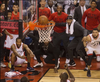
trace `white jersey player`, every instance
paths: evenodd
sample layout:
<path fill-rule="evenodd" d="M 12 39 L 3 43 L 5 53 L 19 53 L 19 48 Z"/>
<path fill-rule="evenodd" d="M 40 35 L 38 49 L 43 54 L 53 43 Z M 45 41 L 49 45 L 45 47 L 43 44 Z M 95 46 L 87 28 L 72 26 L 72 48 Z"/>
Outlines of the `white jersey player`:
<path fill-rule="evenodd" d="M 92 59 L 93 53 L 94 52 L 96 56 L 100 56 L 100 34 L 97 28 L 93 29 L 93 30 L 92 34 L 89 34 L 85 39 L 84 41 L 83 39 L 83 45 L 84 43 L 85 50 L 88 56 L 87 71 L 88 69 L 87 73 L 87 76 L 90 77 L 91 77 L 90 68 L 91 63 Z"/>
<path fill-rule="evenodd" d="M 34 57 L 33 52 L 29 49 L 27 45 L 23 43 L 22 42 L 20 38 L 17 38 L 16 40 L 16 44 L 15 42 L 11 47 L 10 58 L 10 62 L 8 63 L 11 63 L 11 71 L 14 71 L 14 66 L 17 65 L 22 64 L 25 60 L 26 57 L 27 57 L 28 62 L 27 65 L 28 63 L 27 70 L 34 70 L 34 69 L 30 67 L 31 56 L 32 57 Z M 26 53 L 24 56 L 24 49 Z M 25 55 L 26 55 L 26 56 L 25 56 Z"/>

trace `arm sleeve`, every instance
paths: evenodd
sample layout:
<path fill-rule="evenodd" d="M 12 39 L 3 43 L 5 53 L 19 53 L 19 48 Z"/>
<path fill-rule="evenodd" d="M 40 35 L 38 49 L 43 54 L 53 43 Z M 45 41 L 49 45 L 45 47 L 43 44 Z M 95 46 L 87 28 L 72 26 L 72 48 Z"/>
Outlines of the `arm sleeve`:
<path fill-rule="evenodd" d="M 65 28 L 66 24 L 67 23 L 55 23 L 55 26 L 64 26 Z"/>
<path fill-rule="evenodd" d="M 81 30 L 79 31 L 83 32 L 83 36 L 87 36 L 88 34 L 88 30 L 87 30 L 81 26 L 77 21 L 75 27 L 75 28 Z"/>
<path fill-rule="evenodd" d="M 86 13 L 88 12 L 85 11 L 82 17 L 82 18 L 81 22 L 83 27 L 85 28 L 85 19 L 87 14 Z"/>

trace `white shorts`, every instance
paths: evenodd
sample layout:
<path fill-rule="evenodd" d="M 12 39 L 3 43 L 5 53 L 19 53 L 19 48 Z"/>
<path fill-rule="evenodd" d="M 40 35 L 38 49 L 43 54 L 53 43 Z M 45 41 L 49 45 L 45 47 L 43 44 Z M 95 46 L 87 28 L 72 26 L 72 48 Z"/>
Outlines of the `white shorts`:
<path fill-rule="evenodd" d="M 11 34 L 13 37 L 13 39 L 9 39 L 11 38 L 7 35 L 4 46 L 5 47 L 9 49 L 10 49 L 12 44 L 15 42 L 16 42 L 16 38 L 19 36 L 15 34 Z"/>
<path fill-rule="evenodd" d="M 27 59 L 22 59 L 18 57 L 17 56 L 17 60 L 16 60 L 14 65 L 16 66 L 25 62 L 26 60 Z M 11 62 L 11 55 L 13 52 L 14 51 L 10 51 L 9 60 L 10 64 Z M 24 51 L 23 53 L 19 54 L 22 56 L 25 55 Z"/>
<path fill-rule="evenodd" d="M 100 48 L 99 47 L 97 48 L 87 47 L 88 49 L 87 54 L 93 54 L 93 51 L 96 55 L 100 55 Z"/>

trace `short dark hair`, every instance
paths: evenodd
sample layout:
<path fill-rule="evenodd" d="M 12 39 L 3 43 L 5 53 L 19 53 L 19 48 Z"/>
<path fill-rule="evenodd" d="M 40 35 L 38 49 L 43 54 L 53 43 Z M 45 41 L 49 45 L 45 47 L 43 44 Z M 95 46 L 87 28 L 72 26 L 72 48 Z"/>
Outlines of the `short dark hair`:
<path fill-rule="evenodd" d="M 97 30 L 99 32 L 98 28 L 94 28 L 93 30 Z"/>
<path fill-rule="evenodd" d="M 16 43 L 18 39 L 19 39 L 23 40 L 19 37 L 16 38 Z"/>
<path fill-rule="evenodd" d="M 71 19 L 72 19 L 74 18 L 70 15 L 69 15 L 66 20 Z"/>
<path fill-rule="evenodd" d="M 12 4 L 14 5 L 12 6 L 17 5 L 19 6 L 17 2 L 16 2 Z"/>
<path fill-rule="evenodd" d="M 60 77 L 61 80 L 64 81 L 68 79 L 68 74 L 65 72 L 61 74 Z"/>
<path fill-rule="evenodd" d="M 23 82 L 29 82 L 29 79 L 28 78 L 24 76 L 25 77 L 22 77 L 20 81 Z"/>
<path fill-rule="evenodd" d="M 91 5 L 93 1 L 94 2 L 97 4 L 98 3 L 94 0 L 92 0 L 91 3 Z"/>

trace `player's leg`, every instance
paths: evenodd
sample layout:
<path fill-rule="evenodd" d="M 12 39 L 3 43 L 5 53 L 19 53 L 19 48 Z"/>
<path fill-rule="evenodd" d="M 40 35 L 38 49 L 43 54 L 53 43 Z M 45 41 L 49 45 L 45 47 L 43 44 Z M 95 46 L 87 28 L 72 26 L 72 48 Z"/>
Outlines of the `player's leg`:
<path fill-rule="evenodd" d="M 76 47 L 78 45 L 78 41 L 77 38 L 74 38 L 68 45 L 68 49 L 67 47 L 68 51 L 68 54 L 70 59 L 70 63 L 69 61 L 68 66 L 76 66 L 76 65 L 73 58 L 73 51 Z"/>
<path fill-rule="evenodd" d="M 65 33 L 62 38 L 64 48 L 66 55 L 66 62 L 64 63 L 69 63 L 70 61 L 69 54 L 68 56 L 68 51 L 67 46 L 68 48 L 69 39 L 68 35 Z"/>
<path fill-rule="evenodd" d="M 82 47 L 83 49 L 83 41 L 82 43 L 81 38 L 79 38 L 77 48 L 76 46 L 76 51 L 84 61 L 86 65 L 87 68 L 87 61 L 85 57 L 85 52 L 84 54 Z"/>
<path fill-rule="evenodd" d="M 27 70 L 30 71 L 34 71 L 34 70 L 30 65 L 31 59 L 30 54 L 26 51 L 24 52 L 27 54 L 25 54 L 27 58 L 28 63 L 27 64 Z"/>
<path fill-rule="evenodd" d="M 38 49 L 34 51 L 35 56 L 38 62 L 37 64 L 32 67 L 43 67 L 43 64 L 40 58 L 42 54 L 43 56 L 44 52 L 42 48 L 42 44 L 41 46 L 41 43 L 40 46 L 41 48 Z"/>
<path fill-rule="evenodd" d="M 14 65 L 17 59 L 16 55 L 13 53 L 11 55 L 11 71 L 14 71 Z"/>
<path fill-rule="evenodd" d="M 94 49 L 90 47 L 86 47 L 88 48 L 87 54 L 88 56 L 87 67 L 88 67 L 87 72 L 87 76 L 90 77 L 91 77 L 91 75 L 90 68 L 93 56 L 93 53 Z"/>

